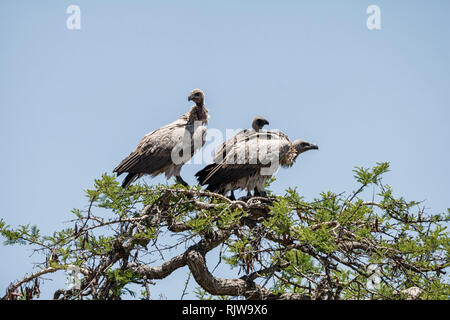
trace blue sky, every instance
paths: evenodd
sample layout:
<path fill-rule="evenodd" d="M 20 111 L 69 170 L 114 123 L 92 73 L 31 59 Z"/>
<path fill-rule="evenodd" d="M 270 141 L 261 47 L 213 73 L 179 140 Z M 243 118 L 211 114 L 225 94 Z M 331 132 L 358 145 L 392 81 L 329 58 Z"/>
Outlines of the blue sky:
<path fill-rule="evenodd" d="M 92 186 L 93 179 L 111 170 L 133 150 L 143 135 L 176 119 L 190 108 L 187 98 L 190 90 L 197 87 L 204 90 L 210 114 L 209 128 L 248 128 L 254 115 L 262 115 L 270 121 L 270 128 L 281 130 L 294 139 L 301 138 L 318 144 L 321 150 L 304 154 L 291 169 L 279 171 L 272 190 L 281 194 L 288 186 L 298 186 L 300 192 L 309 200 L 326 190 L 351 192 L 356 186 L 351 173 L 354 166 L 373 166 L 376 162 L 389 161 L 392 169 L 385 177 L 385 182 L 393 186 L 396 194 L 411 200 L 424 200 L 429 212 L 442 212 L 449 206 L 450 70 L 450 1 L 418 1 L 345 0 L 315 1 L 115 1 L 97 0 L 45 1 L 3 0 L 0 5 L 0 133 L 2 156 L 0 160 L 0 216 L 12 225 L 37 224 L 45 234 L 63 226 L 71 218 L 70 209 L 87 207 L 83 190 Z M 10 282 L 31 271 L 33 263 L 41 260 L 28 247 L 0 247 L 0 294 Z M 167 298 L 179 298 L 187 274 L 185 268 L 161 284 L 154 293 L 163 292 Z M 68 30 L 66 9 L 71 3 L 81 7 L 81 30 Z M 381 8 L 381 30 L 368 30 L 366 8 L 374 3 Z M 199 164 L 183 167 L 182 177 L 194 185 L 194 173 L 203 167 Z M 64 275 L 58 275 L 43 285 L 43 290 L 64 287 Z M 165 182 L 162 177 L 147 182 Z"/>

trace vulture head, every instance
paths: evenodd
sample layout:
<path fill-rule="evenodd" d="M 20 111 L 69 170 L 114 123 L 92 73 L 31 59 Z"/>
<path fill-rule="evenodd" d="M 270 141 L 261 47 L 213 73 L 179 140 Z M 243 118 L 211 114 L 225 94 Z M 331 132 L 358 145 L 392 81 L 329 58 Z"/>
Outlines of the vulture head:
<path fill-rule="evenodd" d="M 204 104 L 204 94 L 202 90 L 198 89 L 193 89 L 195 90 L 192 90 L 188 98 L 188 101 L 192 101 L 198 106 L 203 106 Z"/>
<path fill-rule="evenodd" d="M 265 125 L 269 125 L 269 122 L 264 118 L 260 116 L 257 116 L 253 119 L 252 124 L 252 128 L 257 132 L 259 132 Z"/>
<path fill-rule="evenodd" d="M 320 148 L 316 145 L 305 141 L 298 139 L 300 140 L 295 140 L 293 143 L 293 145 L 297 153 L 297 156 L 304 152 L 308 151 L 309 150 L 317 150 Z"/>

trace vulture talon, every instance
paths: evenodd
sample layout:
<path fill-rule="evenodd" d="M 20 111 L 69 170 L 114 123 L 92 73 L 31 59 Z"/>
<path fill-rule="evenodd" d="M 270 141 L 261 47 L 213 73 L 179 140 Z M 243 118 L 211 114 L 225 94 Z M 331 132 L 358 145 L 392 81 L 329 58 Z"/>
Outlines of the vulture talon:
<path fill-rule="evenodd" d="M 265 190 L 258 191 L 255 187 L 254 194 L 255 198 L 256 196 L 259 197 L 263 197 L 267 198 L 267 194 Z"/>
<path fill-rule="evenodd" d="M 178 183 L 184 186 L 185 187 L 189 187 L 189 184 L 185 181 L 183 180 L 181 176 L 176 176 L 175 178 L 177 183 Z"/>

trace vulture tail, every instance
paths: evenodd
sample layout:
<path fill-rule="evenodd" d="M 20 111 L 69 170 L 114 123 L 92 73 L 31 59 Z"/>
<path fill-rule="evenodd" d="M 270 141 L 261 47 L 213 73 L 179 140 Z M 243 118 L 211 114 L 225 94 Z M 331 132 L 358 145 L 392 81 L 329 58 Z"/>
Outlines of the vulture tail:
<path fill-rule="evenodd" d="M 210 172 L 215 168 L 216 164 L 209 164 L 204 168 L 196 173 L 195 175 L 197 178 L 197 179 L 200 184 L 201 185 L 205 185 L 207 180 L 208 179 L 206 179 Z"/>
<path fill-rule="evenodd" d="M 126 189 L 127 188 L 131 185 L 132 182 L 136 180 L 136 178 L 140 175 L 137 173 L 128 173 L 124 180 L 123 180 L 122 184 L 122 188 Z"/>

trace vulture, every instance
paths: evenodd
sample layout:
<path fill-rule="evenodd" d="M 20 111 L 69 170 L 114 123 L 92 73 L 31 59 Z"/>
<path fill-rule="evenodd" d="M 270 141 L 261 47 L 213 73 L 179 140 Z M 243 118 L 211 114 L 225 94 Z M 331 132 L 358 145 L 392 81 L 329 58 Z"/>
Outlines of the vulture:
<path fill-rule="evenodd" d="M 266 196 L 264 189 L 265 182 L 270 179 L 279 167 L 291 167 L 300 154 L 309 150 L 318 149 L 317 145 L 299 139 L 291 142 L 286 134 L 276 130 L 266 131 L 261 131 L 261 129 L 268 121 L 260 117 L 256 117 L 253 122 L 252 126 L 254 130 L 244 130 L 240 132 L 233 138 L 218 147 L 214 155 L 214 163 L 207 166 L 195 174 L 201 185 L 207 185 L 206 189 L 210 191 L 225 194 L 229 191 L 231 191 L 230 199 L 235 199 L 233 191 L 237 189 L 247 190 L 247 197 L 251 197 L 251 191 L 254 191 L 254 196 Z"/>
<path fill-rule="evenodd" d="M 187 99 L 195 103 L 186 114 L 182 115 L 179 119 L 144 136 L 134 151 L 129 154 L 114 170 L 119 177 L 122 173 L 128 173 L 122 183 L 122 188 L 126 188 L 132 183 L 144 175 L 150 175 L 154 177 L 164 172 L 167 179 L 175 176 L 177 183 L 187 186 L 188 184 L 184 181 L 180 175 L 181 168 L 205 143 L 206 127 L 203 125 L 208 123 L 208 110 L 204 104 L 204 93 L 199 89 L 193 89 Z"/>

